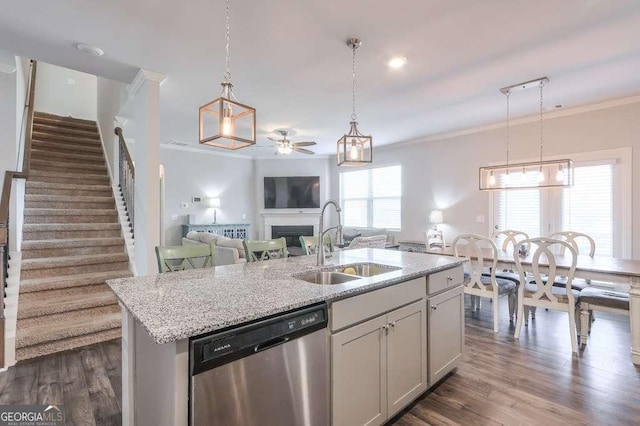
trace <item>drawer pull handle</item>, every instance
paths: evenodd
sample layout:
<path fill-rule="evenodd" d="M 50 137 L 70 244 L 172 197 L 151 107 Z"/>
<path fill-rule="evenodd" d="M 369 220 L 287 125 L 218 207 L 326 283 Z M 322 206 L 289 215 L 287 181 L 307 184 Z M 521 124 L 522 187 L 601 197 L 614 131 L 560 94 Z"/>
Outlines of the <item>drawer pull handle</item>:
<path fill-rule="evenodd" d="M 435 311 L 436 309 L 437 311 L 437 305 L 433 305 L 435 306 L 431 306 L 431 309 Z"/>
<path fill-rule="evenodd" d="M 392 328 L 394 328 L 396 324 L 396 323 L 397 322 L 393 321 L 389 323 L 389 326 Z"/>
<path fill-rule="evenodd" d="M 446 281 L 452 281 L 453 279 L 453 277 L 452 276 L 448 276 L 446 279 L 448 280 Z"/>

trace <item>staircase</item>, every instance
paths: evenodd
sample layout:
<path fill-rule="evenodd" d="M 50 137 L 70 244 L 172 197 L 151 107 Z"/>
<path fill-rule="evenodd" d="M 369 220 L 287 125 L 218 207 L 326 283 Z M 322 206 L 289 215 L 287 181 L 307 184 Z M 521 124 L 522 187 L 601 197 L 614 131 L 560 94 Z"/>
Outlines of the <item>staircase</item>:
<path fill-rule="evenodd" d="M 95 122 L 35 112 L 30 170 L 26 185 L 21 270 L 17 318 L 16 347 L 16 360 L 22 360 L 121 337 L 121 314 L 116 300 L 104 280 L 131 276 L 115 202 L 100 140 Z"/>

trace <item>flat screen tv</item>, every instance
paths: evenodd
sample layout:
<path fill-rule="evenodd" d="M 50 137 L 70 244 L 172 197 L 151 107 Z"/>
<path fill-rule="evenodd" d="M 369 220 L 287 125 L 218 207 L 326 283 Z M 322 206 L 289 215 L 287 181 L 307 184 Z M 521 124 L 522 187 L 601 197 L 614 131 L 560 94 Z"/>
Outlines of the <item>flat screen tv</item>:
<path fill-rule="evenodd" d="M 307 208 L 320 208 L 320 187 L 319 176 L 291 176 L 289 177 L 264 177 L 264 197 L 265 209 L 283 209 L 290 208 L 294 209 Z"/>

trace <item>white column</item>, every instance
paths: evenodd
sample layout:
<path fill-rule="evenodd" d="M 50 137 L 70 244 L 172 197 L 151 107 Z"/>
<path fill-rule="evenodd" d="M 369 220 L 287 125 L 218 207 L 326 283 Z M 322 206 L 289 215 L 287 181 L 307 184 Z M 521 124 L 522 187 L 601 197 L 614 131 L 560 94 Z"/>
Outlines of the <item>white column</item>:
<path fill-rule="evenodd" d="M 157 269 L 154 249 L 160 243 L 160 183 L 159 179 L 160 157 L 160 85 L 166 77 L 162 75 L 141 69 L 128 89 L 133 97 L 134 133 L 135 146 L 134 151 L 135 170 L 134 209 L 135 266 L 138 275 L 144 275 L 156 273 Z"/>
<path fill-rule="evenodd" d="M 630 298 L 630 323 L 631 345 L 632 362 L 636 365 L 640 365 L 640 277 L 631 277 L 631 287 L 629 292 Z"/>
<path fill-rule="evenodd" d="M 160 186 L 159 173 L 160 163 L 159 159 L 160 141 L 160 84 L 164 81 L 165 76 L 141 69 L 132 83 L 128 86 L 129 100 L 133 106 L 133 137 L 135 141 L 134 155 L 135 171 L 134 204 L 134 223 L 135 253 L 134 258 L 136 275 L 154 274 L 157 270 L 154 251 L 160 240 Z M 135 358 L 136 336 L 135 318 L 125 311 L 123 315 L 122 341 L 122 421 L 125 426 L 135 426 L 135 400 L 136 367 Z"/>

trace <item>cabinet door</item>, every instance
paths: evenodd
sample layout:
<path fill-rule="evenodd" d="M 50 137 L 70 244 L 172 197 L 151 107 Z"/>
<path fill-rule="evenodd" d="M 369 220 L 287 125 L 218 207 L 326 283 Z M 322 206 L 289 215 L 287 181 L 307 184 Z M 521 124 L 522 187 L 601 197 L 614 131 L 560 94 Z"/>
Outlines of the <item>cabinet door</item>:
<path fill-rule="evenodd" d="M 388 417 L 391 417 L 412 401 L 419 395 L 427 389 L 427 343 L 426 320 L 426 303 L 424 299 L 389 313 L 387 317 L 389 326 L 387 337 L 387 369 Z"/>
<path fill-rule="evenodd" d="M 459 286 L 428 299 L 428 347 L 429 369 L 429 387 L 434 384 L 457 366 L 461 359 L 464 345 L 464 308 L 463 287 Z"/>
<path fill-rule="evenodd" d="M 385 328 L 388 321 L 384 315 L 335 334 L 331 336 L 332 352 L 332 412 L 333 426 L 381 425 L 387 420 L 386 371 L 386 341 Z"/>

